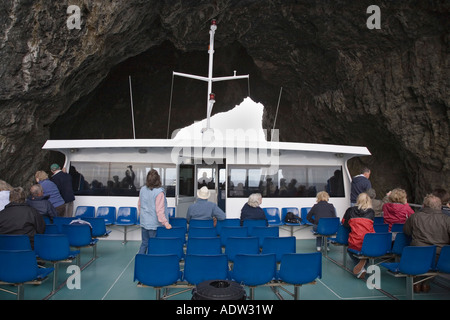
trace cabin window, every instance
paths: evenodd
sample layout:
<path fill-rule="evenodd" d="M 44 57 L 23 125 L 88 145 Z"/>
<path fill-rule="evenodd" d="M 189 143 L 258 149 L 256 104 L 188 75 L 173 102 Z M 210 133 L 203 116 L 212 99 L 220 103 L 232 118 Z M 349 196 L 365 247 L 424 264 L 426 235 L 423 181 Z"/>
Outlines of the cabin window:
<path fill-rule="evenodd" d="M 166 191 L 166 196 L 171 197 L 175 197 L 176 173 L 176 167 L 163 164 L 133 163 L 103 162 L 71 162 L 70 173 L 72 177 L 73 188 L 75 195 L 112 196 L 138 196 L 140 188 L 145 185 L 147 173 L 152 169 L 157 170 L 161 177 L 162 184 Z"/>
<path fill-rule="evenodd" d="M 342 166 L 280 166 L 278 170 L 274 173 L 269 171 L 269 167 L 234 165 L 230 165 L 228 173 L 228 197 L 247 197 L 253 193 L 261 193 L 263 197 L 315 197 L 318 192 L 323 191 L 327 191 L 331 197 L 345 197 L 342 170 Z"/>

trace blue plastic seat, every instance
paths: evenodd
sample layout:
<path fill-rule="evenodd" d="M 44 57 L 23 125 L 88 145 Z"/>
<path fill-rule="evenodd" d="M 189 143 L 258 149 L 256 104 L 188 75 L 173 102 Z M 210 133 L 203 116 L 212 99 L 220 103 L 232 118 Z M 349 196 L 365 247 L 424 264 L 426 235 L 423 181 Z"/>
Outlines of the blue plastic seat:
<path fill-rule="evenodd" d="M 280 262 L 283 255 L 287 253 L 296 253 L 296 239 L 293 235 L 288 237 L 265 237 L 264 240 L 261 252 L 263 254 L 272 254 L 270 253 L 276 254 L 276 262 Z"/>
<path fill-rule="evenodd" d="M 248 233 L 251 234 L 253 228 L 256 227 L 267 227 L 267 221 L 265 220 L 244 220 L 243 222 L 243 226 L 248 228 Z"/>
<path fill-rule="evenodd" d="M 5 234 L 0 234 L 0 250 L 32 250 L 31 246 L 30 239 L 27 235 Z"/>
<path fill-rule="evenodd" d="M 196 255 L 188 254 L 185 259 L 184 272 L 184 280 L 191 284 L 196 285 L 204 281 L 213 280 L 227 280 L 228 274 L 228 263 L 226 254 L 208 255 Z"/>
<path fill-rule="evenodd" d="M 384 218 L 381 216 L 377 217 L 375 217 L 374 220 L 374 224 L 384 224 Z"/>
<path fill-rule="evenodd" d="M 169 212 L 169 218 L 174 218 L 176 215 L 176 208 L 174 207 L 168 207 L 167 209 Z"/>
<path fill-rule="evenodd" d="M 59 230 L 58 226 L 55 224 L 47 224 L 45 227 L 45 232 L 43 233 L 48 234 L 60 234 L 61 232 Z"/>
<path fill-rule="evenodd" d="M 93 206 L 78 206 L 76 209 L 75 213 L 75 217 L 79 218 L 90 217 L 95 217 L 95 207 Z"/>
<path fill-rule="evenodd" d="M 408 246 L 403 249 L 403 252 L 399 262 L 383 263 L 380 265 L 386 268 L 391 272 L 398 275 L 406 276 L 406 295 L 408 300 L 412 300 L 414 297 L 414 293 L 413 289 L 414 285 L 414 276 L 416 276 L 428 273 L 433 268 L 436 254 L 436 246 Z"/>
<path fill-rule="evenodd" d="M 347 254 L 348 240 L 350 232 L 351 229 L 340 224 L 339 226 L 335 237 L 330 237 L 329 239 L 330 243 L 331 243 L 337 246 L 342 246 L 343 248 L 342 253 L 343 251 L 343 265 L 346 266 Z"/>
<path fill-rule="evenodd" d="M 190 227 L 188 231 L 188 238 L 191 237 L 217 237 L 217 232 L 216 228 L 206 227 Z"/>
<path fill-rule="evenodd" d="M 24 284 L 31 284 L 36 285 L 41 283 L 53 270 L 53 268 L 39 268 L 37 264 L 36 255 L 34 251 L 30 250 L 0 250 L 0 284 L 12 284 L 17 286 L 17 299 L 20 300 L 24 299 Z"/>
<path fill-rule="evenodd" d="M 233 268 L 229 273 L 229 278 L 232 280 L 247 286 L 250 288 L 250 299 L 254 300 L 254 290 L 256 286 L 263 285 L 268 283 L 275 279 L 276 275 L 276 254 L 256 254 L 252 255 L 246 254 L 236 254 L 234 261 Z"/>
<path fill-rule="evenodd" d="M 169 219 L 169 223 L 170 223 L 172 227 L 183 227 L 186 231 L 187 229 L 187 222 L 186 218 L 180 217 L 170 217 Z"/>
<path fill-rule="evenodd" d="M 210 219 L 206 220 L 194 219 L 190 219 L 189 224 L 189 228 L 194 227 L 208 227 L 213 228 L 214 226 L 214 220 Z"/>
<path fill-rule="evenodd" d="M 294 299 L 298 301 L 299 295 L 299 287 L 302 285 L 314 282 L 317 278 L 321 278 L 322 274 L 322 257 L 319 251 L 314 253 L 298 253 L 284 254 L 281 260 L 280 267 L 278 274 L 278 279 L 286 283 L 294 285 Z"/>
<path fill-rule="evenodd" d="M 182 240 L 183 244 L 186 243 L 186 230 L 182 227 L 172 227 L 171 229 L 167 229 L 164 227 L 157 227 L 156 233 L 156 237 L 164 237 L 175 238 L 173 237 L 179 238 Z"/>
<path fill-rule="evenodd" d="M 392 242 L 392 233 L 367 233 L 364 237 L 362 247 L 360 252 L 349 247 L 347 250 L 352 253 L 361 258 L 367 258 L 371 260 L 370 264 L 372 264 L 376 257 L 377 258 L 382 257 L 389 253 L 390 253 Z"/>
<path fill-rule="evenodd" d="M 96 218 L 103 218 L 105 221 L 105 225 L 114 225 L 116 221 L 116 208 L 111 206 L 101 206 L 97 208 Z"/>
<path fill-rule="evenodd" d="M 148 239 L 148 249 L 147 254 L 176 254 L 181 261 L 184 257 L 183 247 L 184 243 L 182 239 L 178 237 L 153 237 Z"/>
<path fill-rule="evenodd" d="M 389 232 L 389 226 L 390 225 L 382 223 L 384 224 L 375 224 L 373 225 L 375 232 L 380 233 L 384 233 Z"/>
<path fill-rule="evenodd" d="M 436 268 L 437 271 L 441 273 L 450 273 L 450 245 L 447 245 L 442 247 L 440 253 Z"/>
<path fill-rule="evenodd" d="M 216 226 L 218 236 L 219 234 L 220 236 L 221 232 L 222 227 L 227 226 L 232 226 L 236 227 L 240 226 L 240 219 L 236 218 L 229 218 L 231 219 L 218 220 Z"/>
<path fill-rule="evenodd" d="M 115 225 L 119 226 L 123 226 L 124 230 L 123 228 L 124 238 L 123 243 L 127 243 L 127 239 L 128 227 L 136 225 L 138 222 L 137 212 L 137 208 L 135 207 L 119 207 L 117 214 Z"/>
<path fill-rule="evenodd" d="M 404 247 L 409 246 L 411 241 L 411 238 L 402 232 L 398 232 L 400 233 L 397 233 L 393 244 L 392 246 L 391 253 L 396 256 L 401 256 L 403 251 Z"/>
<path fill-rule="evenodd" d="M 216 237 L 208 238 L 203 237 L 201 238 L 189 237 L 187 241 L 186 252 L 187 255 L 192 254 L 196 254 L 205 255 L 210 254 L 214 255 L 222 253 L 221 243 L 220 238 Z"/>
<path fill-rule="evenodd" d="M 254 227 L 250 230 L 249 228 L 249 236 L 256 237 L 258 237 L 259 241 L 259 245 L 260 249 L 263 245 L 265 237 L 279 237 L 279 228 L 275 226 L 268 227 L 260 226 L 256 226 L 258 227 Z"/>
<path fill-rule="evenodd" d="M 337 217 L 330 217 L 328 218 L 320 218 L 317 226 L 316 235 L 319 236 L 326 238 L 323 240 L 324 249 L 322 252 L 326 255 L 327 255 L 328 249 L 328 238 L 333 235 L 337 234 L 338 229 L 340 224 L 340 219 Z"/>
<path fill-rule="evenodd" d="M 300 213 L 298 208 L 294 207 L 285 207 L 281 209 L 281 220 L 285 225 L 294 226 L 299 226 L 300 224 Z M 285 219 L 288 212 L 292 212 L 295 216 L 299 218 L 299 222 L 297 223 L 286 222 Z"/>
<path fill-rule="evenodd" d="M 221 241 L 221 245 L 226 247 L 227 239 L 230 237 L 247 237 L 248 235 L 248 228 L 246 227 L 222 227 L 221 233 L 220 236 Z"/>
<path fill-rule="evenodd" d="M 265 214 L 267 221 L 270 226 L 282 226 L 283 224 L 280 218 L 280 213 L 278 208 L 274 207 L 264 207 L 263 210 Z"/>
<path fill-rule="evenodd" d="M 92 228 L 92 232 L 91 233 L 94 238 L 102 237 L 106 237 L 110 234 L 111 230 L 107 230 L 104 218 L 93 218 L 85 217 L 81 219 L 88 221 Z"/>
<path fill-rule="evenodd" d="M 96 259 L 96 246 L 99 239 L 93 239 L 91 233 L 91 227 L 86 224 L 72 224 L 68 225 L 63 225 L 63 233 L 68 236 L 69 245 L 78 249 L 78 250 L 84 247 L 93 247 L 93 253 L 92 258 L 86 265 L 90 263 Z M 80 268 L 80 254 L 77 257 L 77 264 Z"/>
<path fill-rule="evenodd" d="M 77 219 L 76 217 L 53 217 L 53 224 L 57 225 L 59 233 L 63 233 L 63 225 L 64 225 L 72 223 L 70 222 Z"/>
<path fill-rule="evenodd" d="M 313 224 L 309 222 L 306 218 L 308 214 L 312 207 L 303 207 L 299 210 L 301 210 L 301 224 L 304 225 L 313 225 Z"/>
<path fill-rule="evenodd" d="M 34 250 L 38 259 L 51 262 L 53 265 L 54 270 L 53 277 L 53 293 L 56 289 L 56 287 L 58 276 L 58 264 L 61 262 L 70 262 L 74 259 L 80 254 L 79 250 L 70 251 L 70 247 L 68 237 L 64 234 L 36 234 L 34 238 Z"/>
<path fill-rule="evenodd" d="M 228 237 L 227 244 L 225 248 L 225 253 L 229 261 L 233 262 L 237 254 L 259 254 L 259 239 L 256 237 Z"/>
<path fill-rule="evenodd" d="M 405 225 L 400 223 L 396 223 L 392 225 L 391 230 L 392 233 L 397 232 L 403 232 L 403 226 Z"/>
<path fill-rule="evenodd" d="M 179 259 L 178 255 L 174 254 L 137 254 L 135 258 L 134 281 L 137 281 L 141 284 L 148 286 L 154 287 L 156 292 L 156 299 L 160 301 L 161 297 L 160 292 L 161 288 L 172 285 L 181 280 L 182 278 L 182 274 L 180 270 Z"/>

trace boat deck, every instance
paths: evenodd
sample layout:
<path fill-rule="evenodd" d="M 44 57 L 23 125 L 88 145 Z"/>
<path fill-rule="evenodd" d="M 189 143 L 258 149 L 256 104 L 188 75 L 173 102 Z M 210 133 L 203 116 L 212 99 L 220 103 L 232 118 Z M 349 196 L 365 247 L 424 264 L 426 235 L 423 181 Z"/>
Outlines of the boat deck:
<path fill-rule="evenodd" d="M 41 285 L 26 285 L 24 297 L 27 300 L 40 300 L 48 298 L 50 300 L 155 300 L 156 295 L 154 289 L 150 287 L 142 287 L 133 282 L 134 268 L 134 259 L 140 245 L 140 241 L 129 241 L 123 245 L 121 240 L 99 240 L 97 247 L 97 259 L 82 270 L 80 280 L 80 289 L 69 289 L 67 285 L 62 285 L 60 290 L 51 297 L 47 297 L 52 287 L 52 275 Z M 317 280 L 315 284 L 307 285 L 300 288 L 300 300 L 406 300 L 406 291 L 405 278 L 397 278 L 387 273 L 385 269 L 381 267 L 381 291 L 374 289 L 368 289 L 366 282 L 356 278 L 347 270 L 323 256 L 322 278 Z M 450 300 L 450 281 L 445 278 L 434 279 L 431 283 L 431 290 L 427 293 L 414 294 L 414 300 Z M 255 289 L 255 300 L 279 300 L 269 286 L 262 286 Z M 311 239 L 297 240 L 297 252 L 315 252 L 315 240 Z M 331 245 L 328 256 L 337 262 L 342 264 L 343 248 Z M 0 289 L 0 300 L 15 300 L 16 296 L 3 290 L 17 291 L 15 287 L 2 285 Z M 81 252 L 81 265 L 85 264 L 92 258 L 93 248 L 83 248 Z M 61 264 L 59 268 L 58 280 L 61 284 L 72 274 L 66 273 L 68 264 Z M 192 296 L 191 290 L 171 297 L 168 300 L 190 300 Z M 293 300 L 292 296 L 280 290 L 281 296 L 286 300 Z M 170 295 L 182 289 L 174 288 L 169 291 Z M 347 268 L 350 268 L 351 260 L 347 258 Z M 285 286 L 289 291 L 293 291 L 293 286 Z M 248 297 L 250 289 L 246 288 Z"/>

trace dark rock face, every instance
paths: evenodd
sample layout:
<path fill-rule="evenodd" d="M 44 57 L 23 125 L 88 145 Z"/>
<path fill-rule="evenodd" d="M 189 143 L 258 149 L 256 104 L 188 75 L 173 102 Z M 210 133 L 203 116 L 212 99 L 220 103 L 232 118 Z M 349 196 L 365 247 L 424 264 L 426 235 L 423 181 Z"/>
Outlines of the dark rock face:
<path fill-rule="evenodd" d="M 423 196 L 437 186 L 450 189 L 449 104 L 449 3 L 445 1 L 283 1 L 248 0 L 188 1 L 131 0 L 122 1 L 73 1 L 81 10 L 81 29 L 69 30 L 66 24 L 68 5 L 44 1 L 3 1 L 0 6 L 0 177 L 13 185 L 28 185 L 35 171 L 49 168 L 51 154 L 40 150 L 46 139 L 85 138 L 132 138 L 128 76 L 132 78 L 137 138 L 166 138 L 172 71 L 206 75 L 209 20 L 218 19 L 214 75 L 250 74 L 250 96 L 265 106 L 265 127 L 272 128 L 280 87 L 283 91 L 276 127 L 280 129 L 280 139 L 286 141 L 363 145 L 368 147 L 373 156 L 350 161 L 352 175 L 365 164 L 373 169 L 372 182 L 380 196 L 393 187 L 406 188 L 411 201 L 420 202 Z M 183 79 L 175 79 L 169 132 L 206 117 L 205 85 Z M 215 85 L 217 100 L 213 112 L 226 111 L 249 94 L 246 80 Z M 367 29 L 366 22 L 370 15 L 365 12 L 372 3 L 381 9 L 381 29 Z"/>

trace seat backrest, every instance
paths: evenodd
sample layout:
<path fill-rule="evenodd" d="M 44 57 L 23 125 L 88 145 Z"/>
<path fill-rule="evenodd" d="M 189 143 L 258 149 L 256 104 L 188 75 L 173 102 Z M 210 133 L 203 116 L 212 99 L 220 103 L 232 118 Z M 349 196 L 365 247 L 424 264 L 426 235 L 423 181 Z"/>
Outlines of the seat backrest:
<path fill-rule="evenodd" d="M 281 222 L 280 217 L 279 209 L 275 207 L 264 207 L 263 210 L 265 214 L 267 220 L 269 224 L 278 224 Z"/>
<path fill-rule="evenodd" d="M 276 254 L 276 262 L 280 262 L 283 255 L 287 253 L 296 253 L 296 239 L 293 235 L 289 237 L 265 237 L 264 240 L 261 253 L 266 254 L 272 253 Z"/>
<path fill-rule="evenodd" d="M 400 223 L 397 223 L 393 224 L 391 228 L 391 232 L 403 232 L 403 228 L 404 224 Z"/>
<path fill-rule="evenodd" d="M 187 222 L 186 218 L 182 217 L 171 217 L 169 218 L 169 222 L 172 226 L 173 227 L 182 227 L 186 229 L 187 231 Z"/>
<path fill-rule="evenodd" d="M 47 224 L 45 227 L 45 234 L 60 234 L 61 232 L 59 230 L 58 225 L 54 224 Z"/>
<path fill-rule="evenodd" d="M 401 255 L 403 251 L 403 248 L 410 245 L 410 237 L 403 233 L 404 232 L 400 232 L 398 233 L 397 233 L 393 244 L 391 252 L 394 254 L 399 255 Z"/>
<path fill-rule="evenodd" d="M 97 208 L 96 218 L 102 218 L 105 220 L 105 224 L 107 225 L 111 225 L 115 223 L 116 219 L 116 208 L 111 206 L 101 206 Z"/>
<path fill-rule="evenodd" d="M 228 276 L 228 263 L 226 254 L 208 255 L 196 255 L 188 254 L 186 257 L 184 267 L 184 278 L 188 283 L 196 285 L 204 281 L 213 280 L 226 280 Z"/>
<path fill-rule="evenodd" d="M 100 237 L 105 235 L 107 231 L 106 232 L 106 227 L 105 220 L 102 218 L 93 218 L 85 217 L 81 219 L 89 222 L 92 228 L 92 236 L 95 237 Z"/>
<path fill-rule="evenodd" d="M 256 220 L 244 220 L 243 222 L 243 226 L 248 228 L 248 230 L 249 234 L 250 234 L 253 228 L 256 227 L 266 227 L 267 225 L 267 221 L 265 220 L 258 219 Z"/>
<path fill-rule="evenodd" d="M 5 234 L 0 234 L 0 250 L 32 250 L 31 245 L 29 237 L 27 235 Z"/>
<path fill-rule="evenodd" d="M 34 251 L 30 250 L 0 250 L 0 281 L 3 281 L 11 283 L 21 283 L 29 281 L 35 279 L 38 273 L 38 267 Z"/>
<path fill-rule="evenodd" d="M 70 222 L 77 219 L 76 217 L 53 217 L 53 224 L 57 225 L 60 233 L 63 233 L 63 225 L 68 224 L 66 225 L 70 224 Z"/>
<path fill-rule="evenodd" d="M 91 229 L 90 225 L 84 224 L 72 224 L 68 225 L 63 225 L 62 227 L 63 233 L 67 235 L 69 242 L 70 246 L 76 247 L 80 247 L 87 246 L 92 242 Z"/>
<path fill-rule="evenodd" d="M 446 273 L 450 273 L 450 245 L 442 246 L 437 264 L 437 269 L 439 272 Z"/>
<path fill-rule="evenodd" d="M 217 236 L 217 232 L 216 228 L 212 227 L 190 227 L 188 231 L 188 238 L 191 237 L 212 237 Z"/>
<path fill-rule="evenodd" d="M 137 208 L 135 207 L 119 207 L 117 214 L 116 223 L 133 225 L 137 223 Z"/>
<path fill-rule="evenodd" d="M 156 231 L 156 237 L 176 237 L 182 239 L 183 243 L 183 245 L 186 241 L 186 231 L 184 227 L 172 227 L 171 229 L 167 229 L 164 227 L 158 227 Z"/>
<path fill-rule="evenodd" d="M 189 228 L 194 227 L 214 227 L 214 220 L 210 219 L 206 220 L 194 219 L 190 219 L 189 224 Z"/>
<path fill-rule="evenodd" d="M 363 255 L 370 257 L 378 257 L 382 256 L 386 254 L 390 251 L 392 242 L 392 233 L 367 233 L 364 237 L 363 243 L 361 251 Z"/>
<path fill-rule="evenodd" d="M 135 258 L 134 281 L 138 281 L 146 285 L 156 287 L 161 287 L 170 285 L 178 281 L 180 277 L 180 270 L 179 259 L 176 254 L 137 254 Z"/>
<path fill-rule="evenodd" d="M 249 286 L 256 286 L 265 284 L 271 281 L 275 278 L 276 266 L 276 258 L 275 254 L 237 254 L 235 257 L 232 272 L 231 270 L 231 275 L 234 281 Z"/>
<path fill-rule="evenodd" d="M 375 224 L 373 225 L 375 232 L 380 233 L 385 233 L 389 231 L 389 226 L 390 225 L 382 223 L 384 224 Z"/>
<path fill-rule="evenodd" d="M 95 207 L 93 206 L 78 206 L 76 209 L 75 213 L 75 217 L 81 218 L 84 217 L 95 217 Z"/>
<path fill-rule="evenodd" d="M 184 256 L 183 247 L 184 243 L 182 239 L 177 237 L 167 238 L 169 237 L 155 237 L 149 238 L 148 245 L 148 254 L 176 254 L 180 261 Z"/>
<path fill-rule="evenodd" d="M 220 236 L 222 246 L 226 246 L 227 239 L 230 237 L 247 237 L 248 235 L 248 228 L 246 227 L 222 227 L 221 233 Z"/>
<path fill-rule="evenodd" d="M 189 237 L 187 241 L 186 254 L 198 254 L 202 255 L 213 254 L 213 255 L 222 253 L 221 243 L 220 238 L 216 237 L 207 238 L 205 237 L 197 238 L 193 237 Z"/>
<path fill-rule="evenodd" d="M 300 210 L 301 214 L 301 218 L 302 222 L 300 223 L 304 224 L 308 223 L 308 220 L 306 218 L 308 214 L 312 207 L 302 207 Z"/>
<path fill-rule="evenodd" d="M 237 227 L 240 226 L 240 219 L 234 218 L 236 219 L 231 218 L 230 219 L 218 220 L 216 225 L 217 233 L 219 236 L 221 233 L 221 228 L 225 226 L 233 226 Z"/>
<path fill-rule="evenodd" d="M 340 221 L 338 217 L 329 217 L 327 218 L 320 218 L 318 224 L 317 229 L 317 233 L 321 235 L 333 235 L 337 233 L 340 223 Z"/>
<path fill-rule="evenodd" d="M 283 255 L 281 260 L 280 267 L 279 276 L 281 280 L 287 283 L 299 285 L 309 283 L 322 276 L 322 258 L 320 252 L 316 252 L 312 253 L 297 253 L 287 254 Z"/>
<path fill-rule="evenodd" d="M 249 236 L 251 236 L 258 237 L 259 241 L 259 246 L 262 247 L 265 238 L 268 237 L 278 237 L 279 235 L 279 229 L 277 226 L 267 227 L 261 226 L 257 226 L 250 229 L 249 230 Z"/>
<path fill-rule="evenodd" d="M 339 244 L 344 245 L 348 245 L 348 240 L 350 232 L 350 228 L 346 227 L 341 224 L 340 224 L 337 231 L 335 240 L 334 241 Z"/>
<path fill-rule="evenodd" d="M 68 258 L 70 254 L 70 248 L 69 241 L 67 235 L 63 234 L 36 234 L 34 238 L 34 249 L 37 256 L 42 259 L 48 261 L 53 261 L 64 260 Z"/>
<path fill-rule="evenodd" d="M 374 224 L 384 224 L 384 219 L 381 215 L 381 217 L 375 217 L 374 220 Z"/>
<path fill-rule="evenodd" d="M 399 271 L 404 274 L 413 275 L 418 275 L 423 274 L 429 271 L 433 267 L 435 259 L 436 253 L 436 246 L 406 246 L 403 250 L 399 265 Z"/>
<path fill-rule="evenodd" d="M 299 218 L 300 218 L 300 213 L 298 208 L 296 207 L 283 207 L 281 210 L 281 220 L 284 224 L 285 223 L 285 219 L 288 212 L 292 212 L 293 214 Z"/>
<path fill-rule="evenodd" d="M 229 261 L 234 261 L 236 254 L 259 254 L 259 239 L 256 237 L 229 237 L 225 249 L 225 253 Z"/>

